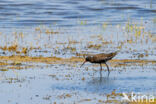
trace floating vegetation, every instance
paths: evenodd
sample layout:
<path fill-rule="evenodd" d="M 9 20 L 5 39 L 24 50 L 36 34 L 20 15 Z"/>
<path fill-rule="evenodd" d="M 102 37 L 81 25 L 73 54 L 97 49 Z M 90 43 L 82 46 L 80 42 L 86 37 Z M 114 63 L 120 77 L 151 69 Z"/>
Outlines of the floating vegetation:
<path fill-rule="evenodd" d="M 79 19 L 78 24 L 82 25 L 86 25 L 87 24 L 87 20 L 80 20 Z"/>
<path fill-rule="evenodd" d="M 72 95 L 71 95 L 67 93 L 68 94 L 64 94 L 57 96 L 61 99 L 63 99 L 72 97 Z"/>
<path fill-rule="evenodd" d="M 102 28 L 105 29 L 107 28 L 108 22 L 107 24 L 106 22 L 102 24 Z"/>
<path fill-rule="evenodd" d="M 48 34 L 48 35 L 51 34 L 59 34 L 59 32 L 54 30 L 54 29 L 49 28 L 41 26 L 37 27 L 35 29 L 36 32 Z"/>
<path fill-rule="evenodd" d="M 153 23 L 156 24 L 156 18 L 153 18 Z"/>
<path fill-rule="evenodd" d="M 37 31 L 41 32 L 41 28 L 40 27 L 36 27 L 35 30 L 36 31 Z"/>
<path fill-rule="evenodd" d="M 149 40 L 149 36 L 147 35 L 147 31 L 145 31 L 145 27 L 142 23 L 138 24 L 133 22 L 128 21 L 128 22 L 125 27 L 126 32 L 127 30 L 128 38 L 129 36 L 131 41 L 127 41 L 131 44 L 132 43 L 137 43 L 137 41 L 144 41 L 148 38 Z"/>
<path fill-rule="evenodd" d="M 0 69 L 0 71 L 8 71 L 8 69 Z"/>
<path fill-rule="evenodd" d="M 88 45 L 87 48 L 90 48 L 99 49 L 103 46 L 100 44 L 94 44 L 96 45 L 90 44 L 92 45 Z"/>
<path fill-rule="evenodd" d="M 26 54 L 27 54 L 28 50 L 27 48 L 22 48 L 22 50 L 20 50 L 20 48 L 16 45 L 11 45 L 13 46 L 10 46 L 6 47 L 8 46 L 0 47 L 0 49 L 2 49 L 4 51 L 15 52 L 17 54 L 23 54 L 21 53 Z"/>
<path fill-rule="evenodd" d="M 17 47 L 19 46 L 16 45 L 11 45 L 13 46 L 10 46 L 6 47 L 8 46 L 0 47 L 0 49 L 1 49 L 5 51 L 7 50 L 8 51 L 15 51 L 13 52 L 17 51 Z"/>
<path fill-rule="evenodd" d="M 75 40 L 68 40 L 69 43 L 67 44 L 76 44 L 81 43 Z"/>
<path fill-rule="evenodd" d="M 7 65 L 9 64 L 5 62 L 0 62 L 0 66 Z"/>
<path fill-rule="evenodd" d="M 13 78 L 6 78 L 5 82 L 10 83 L 21 83 L 25 81 L 25 79 Z"/>
<path fill-rule="evenodd" d="M 51 96 L 49 95 L 45 95 L 47 96 L 43 97 L 44 100 L 50 100 Z"/>
<path fill-rule="evenodd" d="M 55 32 L 52 30 L 46 29 L 45 32 L 47 34 L 58 34 L 60 32 Z"/>

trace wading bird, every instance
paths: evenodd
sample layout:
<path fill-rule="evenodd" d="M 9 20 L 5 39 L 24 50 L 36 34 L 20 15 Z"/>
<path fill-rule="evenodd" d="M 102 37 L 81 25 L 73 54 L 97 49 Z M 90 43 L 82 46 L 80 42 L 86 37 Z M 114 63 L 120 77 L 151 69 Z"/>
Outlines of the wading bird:
<path fill-rule="evenodd" d="M 85 59 L 85 60 L 81 66 L 79 67 L 82 67 L 85 63 L 85 62 L 96 63 L 100 64 L 101 69 L 100 67 L 100 73 L 102 70 L 102 63 L 104 63 L 107 67 L 108 72 L 110 73 L 110 71 L 108 65 L 107 66 L 106 62 L 112 59 L 117 53 L 118 52 L 116 52 L 107 54 L 104 53 L 92 55 L 87 56 Z"/>

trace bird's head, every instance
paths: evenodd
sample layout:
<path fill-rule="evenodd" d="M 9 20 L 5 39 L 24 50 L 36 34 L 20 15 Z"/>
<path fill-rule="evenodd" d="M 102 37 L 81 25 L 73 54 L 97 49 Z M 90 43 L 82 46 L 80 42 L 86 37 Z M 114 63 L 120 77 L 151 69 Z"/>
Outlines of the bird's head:
<path fill-rule="evenodd" d="M 91 58 L 91 56 L 87 56 L 86 58 L 85 56 L 85 61 L 83 63 L 80 67 L 81 67 L 87 62 L 91 61 L 92 56 Z"/>

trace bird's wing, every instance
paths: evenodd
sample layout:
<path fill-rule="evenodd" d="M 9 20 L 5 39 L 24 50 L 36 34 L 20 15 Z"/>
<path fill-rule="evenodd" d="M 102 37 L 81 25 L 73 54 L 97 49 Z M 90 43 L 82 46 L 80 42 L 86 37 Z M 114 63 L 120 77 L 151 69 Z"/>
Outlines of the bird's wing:
<path fill-rule="evenodd" d="M 102 54 L 95 55 L 93 56 L 96 61 L 106 61 L 111 59 L 118 53 L 112 53 L 106 54 L 102 53 Z"/>

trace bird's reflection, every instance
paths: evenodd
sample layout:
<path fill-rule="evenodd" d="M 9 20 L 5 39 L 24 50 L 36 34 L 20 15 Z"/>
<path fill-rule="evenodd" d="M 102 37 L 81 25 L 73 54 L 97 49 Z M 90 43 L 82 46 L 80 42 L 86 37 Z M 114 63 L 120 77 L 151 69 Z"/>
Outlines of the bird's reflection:
<path fill-rule="evenodd" d="M 114 81 L 115 83 L 115 78 L 113 78 L 109 77 L 109 73 L 106 75 L 108 76 L 102 77 L 102 72 L 100 72 L 100 77 L 95 77 L 88 82 L 87 85 L 88 87 L 89 85 L 90 90 L 98 92 L 96 91 L 101 91 L 99 92 L 103 91 L 106 92 L 107 90 L 107 93 L 110 89 L 110 91 L 115 88 L 115 84 Z"/>
<path fill-rule="evenodd" d="M 100 78 L 102 78 L 102 71 L 100 69 Z M 107 77 L 109 77 L 110 73 L 111 72 L 108 72 Z"/>
<path fill-rule="evenodd" d="M 88 84 L 95 85 L 102 85 L 107 86 L 113 84 L 113 83 L 115 79 L 107 77 L 97 77 L 95 78 L 94 78 L 88 82 Z"/>

